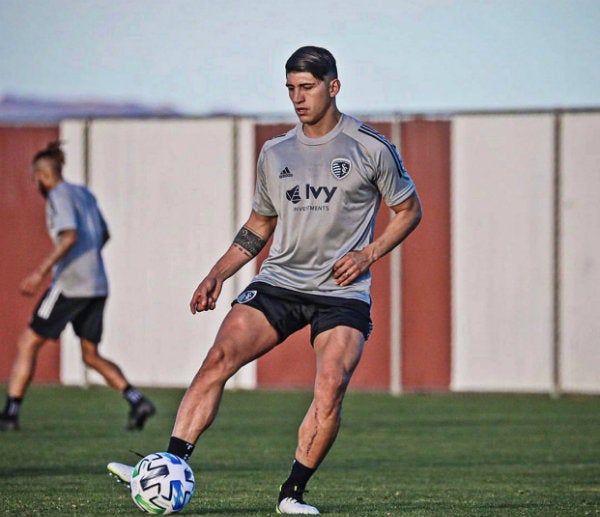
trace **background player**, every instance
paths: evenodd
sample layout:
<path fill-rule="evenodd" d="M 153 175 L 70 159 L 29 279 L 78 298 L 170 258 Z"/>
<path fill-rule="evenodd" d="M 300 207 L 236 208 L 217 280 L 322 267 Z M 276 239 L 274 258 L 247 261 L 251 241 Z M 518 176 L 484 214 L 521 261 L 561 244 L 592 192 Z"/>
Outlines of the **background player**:
<path fill-rule="evenodd" d="M 394 146 L 371 128 L 339 111 L 335 103 L 340 87 L 335 59 L 325 48 L 301 47 L 286 62 L 286 85 L 300 123 L 286 134 L 266 142 L 258 159 L 256 189 L 251 215 L 229 248 L 195 290 L 190 303 L 192 313 L 214 309 L 224 282 L 260 252 L 272 234 L 273 240 L 269 255 L 251 284 L 240 294 L 220 327 L 214 343 L 181 402 L 167 451 L 185 459 L 189 458 L 199 437 L 212 423 L 217 413 L 225 383 L 240 367 L 268 352 L 294 332 L 307 325 L 311 325 L 311 341 L 316 359 L 314 398 L 298 431 L 298 441 L 291 473 L 280 489 L 276 511 L 285 514 L 319 514 L 317 508 L 304 502 L 303 495 L 308 481 L 325 457 L 336 438 L 340 426 L 342 401 L 371 329 L 370 310 L 370 266 L 404 240 L 420 222 L 421 210 L 415 188 Z M 381 235 L 373 241 L 375 217 L 382 197 L 395 214 Z M 112 462 L 107 468 L 124 482 L 130 481 L 132 467 Z"/>
<path fill-rule="evenodd" d="M 56 142 L 36 154 L 32 163 L 32 178 L 39 191 L 46 199 L 46 215 L 48 230 L 55 244 L 51 252 L 32 273 L 23 280 L 20 290 L 26 296 L 34 295 L 48 274 L 53 271 L 51 286 L 42 297 L 35 310 L 29 325 L 20 336 L 9 383 L 6 405 L 0 416 L 0 430 L 18 430 L 20 407 L 27 388 L 33 377 L 38 352 L 47 339 L 57 339 L 69 321 L 80 340 L 83 362 L 101 374 L 109 385 L 121 392 L 130 405 L 127 430 L 142 429 L 147 418 L 155 413 L 154 405 L 137 389 L 129 384 L 119 367 L 98 353 L 103 324 L 103 312 L 108 293 L 108 282 L 101 253 L 102 248 L 109 238 L 107 226 L 94 197 L 85 187 L 66 182 L 61 175 L 65 159 L 60 143 Z"/>

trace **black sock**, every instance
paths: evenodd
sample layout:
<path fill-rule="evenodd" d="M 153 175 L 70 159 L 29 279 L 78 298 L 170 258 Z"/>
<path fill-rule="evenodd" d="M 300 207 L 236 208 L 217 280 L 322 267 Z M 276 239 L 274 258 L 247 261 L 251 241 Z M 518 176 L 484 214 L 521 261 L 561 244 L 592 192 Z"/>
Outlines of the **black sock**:
<path fill-rule="evenodd" d="M 194 451 L 195 445 L 173 436 L 171 436 L 168 447 L 167 452 L 175 455 L 181 458 L 186 461 L 188 461 Z"/>
<path fill-rule="evenodd" d="M 21 405 L 23 400 L 22 398 L 7 396 L 6 404 L 3 413 L 7 417 L 16 419 L 19 415 Z"/>
<path fill-rule="evenodd" d="M 284 497 L 292 494 L 289 492 L 303 492 L 310 478 L 316 470 L 316 468 L 310 468 L 305 466 L 296 460 L 294 460 L 290 475 L 286 481 L 282 484 L 281 492 Z"/>
<path fill-rule="evenodd" d="M 139 390 L 132 386 L 133 385 L 128 384 L 123 392 L 123 396 L 130 404 L 134 406 L 140 402 L 143 398 L 143 394 Z"/>

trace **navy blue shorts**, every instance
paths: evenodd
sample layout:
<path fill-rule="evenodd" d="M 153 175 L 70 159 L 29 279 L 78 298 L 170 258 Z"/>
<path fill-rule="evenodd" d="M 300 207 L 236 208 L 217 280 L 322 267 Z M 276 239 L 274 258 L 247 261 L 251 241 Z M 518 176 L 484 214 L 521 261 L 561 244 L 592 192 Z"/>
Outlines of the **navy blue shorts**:
<path fill-rule="evenodd" d="M 338 326 L 346 326 L 358 329 L 367 340 L 372 330 L 373 326 L 370 316 L 370 305 L 359 300 L 302 293 L 270 285 L 263 282 L 253 282 L 242 292 L 232 304 L 240 303 L 257 309 L 264 313 L 267 319 L 277 332 L 281 342 L 289 336 L 307 325 L 311 325 L 311 333 L 310 340 L 312 345 L 318 334 Z"/>
<path fill-rule="evenodd" d="M 29 325 L 35 333 L 45 338 L 58 339 L 67 324 L 71 323 L 76 336 L 96 344 L 100 343 L 103 327 L 103 313 L 107 297 L 103 296 L 97 297 L 67 297 L 55 289 L 48 289 L 42 297 L 35 310 Z"/>

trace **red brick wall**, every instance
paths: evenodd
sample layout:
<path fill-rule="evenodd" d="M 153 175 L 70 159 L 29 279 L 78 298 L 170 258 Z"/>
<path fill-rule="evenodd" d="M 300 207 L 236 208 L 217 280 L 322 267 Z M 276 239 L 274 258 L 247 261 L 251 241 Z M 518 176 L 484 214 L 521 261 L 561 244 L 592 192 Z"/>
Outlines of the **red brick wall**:
<path fill-rule="evenodd" d="M 0 382 L 6 382 L 9 377 L 19 335 L 26 327 L 39 296 L 27 299 L 18 293 L 20 281 L 33 270 L 50 250 L 52 245 L 45 227 L 44 201 L 31 181 L 29 171 L 31 160 L 35 153 L 46 146 L 48 142 L 58 139 L 59 133 L 57 126 L 16 127 L 0 126 L 0 190 L 1 194 L 0 211 L 0 288 Z M 40 352 L 34 382 L 57 382 L 59 378 L 59 348 L 57 342 L 48 342 Z"/>
<path fill-rule="evenodd" d="M 450 385 L 451 363 L 451 339 L 450 230 L 450 121 L 436 121 L 414 120 L 401 123 L 401 149 L 404 162 L 417 187 L 423 207 L 423 218 L 419 227 L 402 246 L 402 345 L 401 376 L 403 389 L 409 391 L 447 391 Z"/>

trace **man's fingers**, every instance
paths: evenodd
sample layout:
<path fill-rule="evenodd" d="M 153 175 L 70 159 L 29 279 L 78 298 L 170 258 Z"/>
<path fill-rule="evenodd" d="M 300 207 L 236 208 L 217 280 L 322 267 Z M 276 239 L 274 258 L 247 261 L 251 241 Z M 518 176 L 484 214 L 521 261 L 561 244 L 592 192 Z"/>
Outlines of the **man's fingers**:
<path fill-rule="evenodd" d="M 192 297 L 192 299 L 190 303 L 190 307 L 192 314 L 205 310 L 205 304 L 206 304 L 204 295 L 200 292 L 196 291 Z"/>
<path fill-rule="evenodd" d="M 204 280 L 197 288 L 192 297 L 190 304 L 190 309 L 193 315 L 195 313 L 210 310 L 214 310 L 216 306 L 216 302 L 220 293 L 221 288 L 221 284 L 217 282 L 212 282 Z"/>

